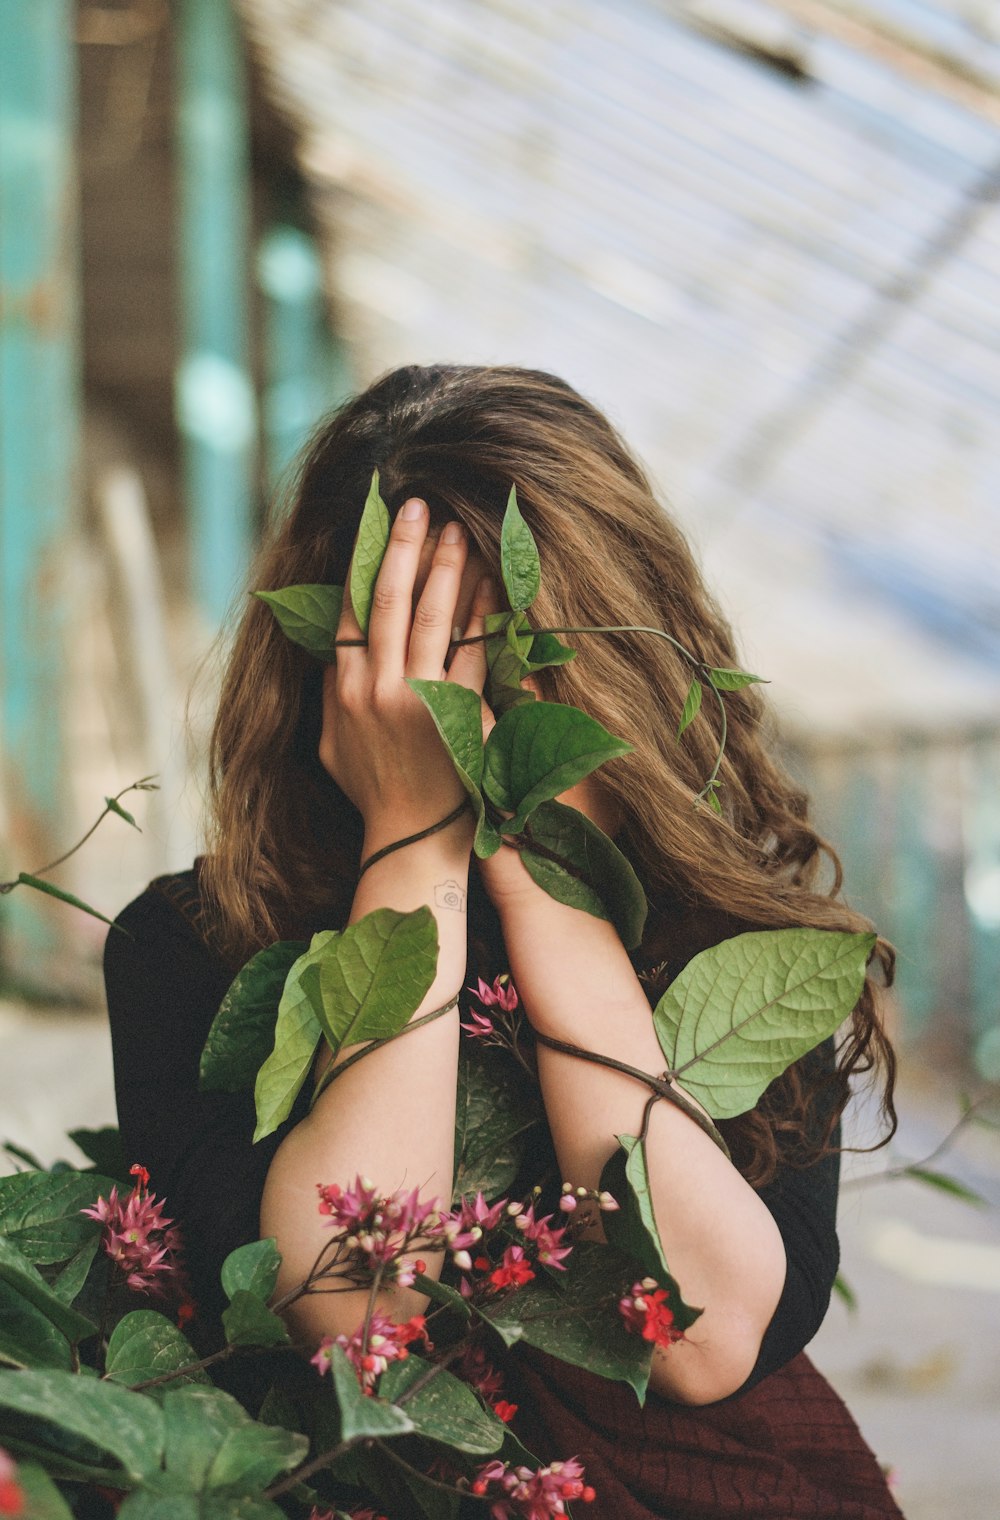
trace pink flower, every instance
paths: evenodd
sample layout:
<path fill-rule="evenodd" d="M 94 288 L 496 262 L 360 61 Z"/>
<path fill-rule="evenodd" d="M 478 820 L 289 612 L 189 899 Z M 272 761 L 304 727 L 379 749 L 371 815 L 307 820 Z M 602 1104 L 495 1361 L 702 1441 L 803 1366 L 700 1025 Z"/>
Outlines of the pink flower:
<path fill-rule="evenodd" d="M 467 1346 L 461 1360 L 455 1368 L 456 1374 L 482 1395 L 487 1402 L 493 1404 L 503 1390 L 503 1381 L 502 1376 L 489 1360 L 481 1346 L 474 1344 Z"/>
<path fill-rule="evenodd" d="M 492 1035 L 495 1031 L 492 1019 L 488 1016 L 471 1010 L 472 1024 L 462 1023 L 459 1026 L 473 1037 L 482 1037 Z"/>
<path fill-rule="evenodd" d="M 493 1460 L 480 1469 L 471 1485 L 471 1492 L 478 1497 L 493 1498 L 489 1513 L 493 1520 L 512 1520 L 516 1517 L 523 1517 L 527 1520 L 549 1520 L 549 1517 L 567 1515 L 567 1503 L 578 1501 L 589 1503 L 595 1499 L 595 1490 L 584 1482 L 584 1468 L 575 1457 L 533 1471 L 523 1465 L 515 1468 L 499 1460 Z M 494 1496 L 490 1488 L 498 1490 Z"/>
<path fill-rule="evenodd" d="M 535 1274 L 526 1258 L 524 1250 L 521 1246 L 513 1245 L 505 1250 L 500 1266 L 490 1272 L 489 1282 L 497 1289 L 521 1286 L 534 1278 Z"/>
<path fill-rule="evenodd" d="M 508 973 L 504 973 L 495 977 L 492 986 L 487 985 L 482 978 L 477 978 L 477 988 L 470 987 L 466 989 L 473 994 L 484 1007 L 498 1006 L 503 1012 L 513 1012 L 518 1006 L 518 995 Z"/>
<path fill-rule="evenodd" d="M 341 1347 L 354 1367 L 363 1391 L 367 1394 L 373 1393 L 378 1379 L 392 1362 L 404 1360 L 409 1356 L 407 1346 L 416 1340 L 422 1339 L 427 1350 L 431 1348 L 423 1316 L 415 1316 L 403 1323 L 398 1323 L 376 1310 L 369 1321 L 366 1347 L 363 1323 L 350 1337 L 343 1334 L 336 1337 L 324 1336 L 311 1362 L 322 1374 L 329 1370 L 331 1362 L 331 1348 L 335 1344 Z"/>
<path fill-rule="evenodd" d="M 18 1516 L 24 1513 L 26 1500 L 24 1492 L 17 1480 L 17 1470 L 16 1465 L 4 1449 L 0 1447 L 0 1516 Z"/>
<path fill-rule="evenodd" d="M 627 1327 L 655 1345 L 666 1347 L 683 1339 L 683 1333 L 675 1328 L 673 1312 L 667 1305 L 668 1292 L 658 1286 L 655 1280 L 647 1277 L 633 1285 L 631 1292 L 619 1301 L 619 1310 Z"/>
<path fill-rule="evenodd" d="M 551 1214 L 536 1220 L 534 1213 L 534 1203 L 520 1213 L 515 1220 L 516 1226 L 535 1247 L 537 1259 L 541 1264 L 564 1270 L 563 1259 L 571 1253 L 572 1245 L 561 1246 L 560 1242 L 565 1232 L 566 1227 L 550 1229 Z"/>
<path fill-rule="evenodd" d="M 429 1243 L 444 1239 L 444 1223 L 450 1216 L 442 1215 L 438 1199 L 422 1201 L 416 1188 L 409 1192 L 400 1191 L 384 1196 L 368 1178 L 357 1176 L 352 1187 L 346 1189 L 337 1184 L 317 1185 L 320 1197 L 319 1211 L 328 1217 L 328 1224 L 343 1236 L 345 1245 L 363 1255 L 370 1265 L 394 1263 L 417 1241 Z M 397 1268 L 399 1280 L 404 1286 L 412 1285 L 415 1270 L 425 1270 L 414 1263 Z"/>
<path fill-rule="evenodd" d="M 138 1292 L 165 1293 L 167 1284 L 181 1279 L 181 1243 L 179 1231 L 163 1213 L 163 1204 L 145 1190 L 149 1175 L 144 1168 L 132 1168 L 138 1180 L 126 1199 L 119 1198 L 117 1185 L 113 1185 L 108 1199 L 99 1196 L 94 1207 L 79 1212 L 99 1221 L 103 1227 L 102 1246 L 122 1273 L 128 1287 Z"/>

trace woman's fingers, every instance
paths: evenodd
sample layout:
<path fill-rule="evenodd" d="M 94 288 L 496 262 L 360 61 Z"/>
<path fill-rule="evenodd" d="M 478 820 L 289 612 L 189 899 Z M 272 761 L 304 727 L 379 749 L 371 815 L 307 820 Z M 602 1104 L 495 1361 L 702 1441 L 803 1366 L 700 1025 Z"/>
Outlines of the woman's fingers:
<path fill-rule="evenodd" d="M 373 679 L 377 681 L 400 681 L 406 669 L 407 653 L 413 612 L 412 603 L 413 588 L 430 517 L 426 504 L 415 497 L 403 503 L 392 524 L 389 539 L 375 585 L 368 631 L 368 651 Z"/>
<path fill-rule="evenodd" d="M 459 645 L 453 654 L 446 678 L 482 694 L 488 670 L 485 641 L 479 637 L 476 643 Z M 480 579 L 474 594 L 467 625 L 461 637 L 477 637 L 485 632 L 485 615 L 498 609 L 498 598 L 496 589 L 490 577 L 485 576 Z"/>
<path fill-rule="evenodd" d="M 425 679 L 438 679 L 442 676 L 453 630 L 464 570 L 468 555 L 467 535 L 462 524 L 455 522 L 446 525 L 436 542 L 426 579 L 413 612 L 406 670 L 408 676 Z"/>

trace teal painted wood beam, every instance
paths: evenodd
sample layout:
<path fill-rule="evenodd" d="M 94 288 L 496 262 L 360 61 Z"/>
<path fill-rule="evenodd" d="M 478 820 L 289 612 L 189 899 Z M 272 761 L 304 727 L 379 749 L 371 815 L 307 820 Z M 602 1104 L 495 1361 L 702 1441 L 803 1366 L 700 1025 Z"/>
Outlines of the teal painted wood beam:
<path fill-rule="evenodd" d="M 2 630 L 2 747 L 4 791 L 9 815 L 9 836 L 3 852 L 12 871 L 37 868 L 64 825 L 65 752 L 62 725 L 65 694 L 64 627 L 67 611 L 63 574 L 68 530 L 76 517 L 79 414 L 79 301 L 76 180 L 73 141 L 76 119 L 74 7 L 70 0 L 4 0 L 0 10 L 0 626 Z M 3 931 L 6 963 L 29 961 L 51 947 L 45 917 L 24 892 L 5 898 Z"/>
<path fill-rule="evenodd" d="M 256 492 L 256 409 L 250 358 L 249 277 L 250 223 L 249 136 L 242 42 L 229 0 L 179 0 L 175 9 L 181 355 L 176 378 L 177 417 L 183 439 L 191 566 L 191 590 L 210 627 L 219 625 L 247 567 L 253 535 Z"/>

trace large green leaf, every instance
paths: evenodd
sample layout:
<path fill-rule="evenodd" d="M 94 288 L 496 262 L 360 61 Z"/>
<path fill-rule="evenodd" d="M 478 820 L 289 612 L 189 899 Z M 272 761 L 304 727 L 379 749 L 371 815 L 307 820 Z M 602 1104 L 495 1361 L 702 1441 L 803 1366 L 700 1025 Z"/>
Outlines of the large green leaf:
<path fill-rule="evenodd" d="M 180 1474 L 156 1474 L 147 1484 L 128 1495 L 118 1512 L 118 1520 L 284 1520 L 285 1512 L 275 1503 L 257 1494 L 248 1493 L 241 1487 L 203 1491 L 193 1491 Z"/>
<path fill-rule="evenodd" d="M 350 571 L 349 585 L 352 607 L 362 632 L 367 636 L 376 580 L 389 539 L 390 525 L 388 510 L 379 492 L 379 472 L 375 469 L 361 519 Z"/>
<path fill-rule="evenodd" d="M 46 1315 L 5 1280 L 0 1277 L 0 1364 L 15 1367 L 48 1367 L 68 1370 L 71 1365 L 71 1352 L 69 1342 Z"/>
<path fill-rule="evenodd" d="M 0 1237 L 0 1279 L 16 1291 L 48 1319 L 70 1343 L 78 1343 L 95 1334 L 98 1326 L 68 1305 L 64 1299 L 49 1286 L 41 1275 L 16 1247 L 10 1238 Z"/>
<path fill-rule="evenodd" d="M 407 683 L 428 708 L 462 783 L 472 802 L 477 824 L 473 847 L 478 858 L 489 858 L 500 846 L 500 835 L 487 820 L 481 790 L 484 749 L 482 735 L 481 699 L 479 694 L 454 682 L 407 678 Z"/>
<path fill-rule="evenodd" d="M 168 1472 L 177 1472 L 192 1489 L 261 1488 L 303 1459 L 309 1444 L 304 1436 L 254 1420 L 233 1397 L 216 1388 L 189 1386 L 168 1391 L 163 1399 L 165 1465 Z"/>
<path fill-rule="evenodd" d="M 132 1188 L 132 1179 L 129 1172 L 129 1163 L 124 1153 L 120 1132 L 116 1126 L 105 1126 L 98 1129 L 80 1128 L 68 1131 L 68 1138 L 75 1143 L 93 1165 L 95 1170 L 103 1175 L 117 1179 L 124 1187 Z"/>
<path fill-rule="evenodd" d="M 483 1047 L 471 1039 L 462 1041 L 459 1057 L 457 1088 L 454 1197 L 473 1196 L 480 1190 L 488 1201 L 500 1197 L 516 1177 L 533 1136 L 537 1135 L 543 1120 L 540 1096 L 517 1064 L 504 1052 Z"/>
<path fill-rule="evenodd" d="M 567 663 L 576 657 L 576 650 L 563 644 L 556 635 L 544 632 L 534 634 L 527 663 L 527 673 L 534 673 L 542 669 Z"/>
<path fill-rule="evenodd" d="M 128 1486 L 159 1467 L 163 1446 L 163 1419 L 158 1404 L 114 1383 L 86 1378 L 74 1373 L 51 1370 L 29 1370 L 20 1372 L 0 1372 L 0 1409 L 44 1422 L 58 1431 L 83 1438 L 95 1448 L 112 1456 L 121 1466 Z"/>
<path fill-rule="evenodd" d="M 294 964 L 309 948 L 302 941 L 279 941 L 259 952 L 241 968 L 225 995 L 212 1024 L 201 1055 L 200 1068 L 200 1087 L 204 1090 L 233 1092 L 252 1087 L 258 1072 L 273 1047 L 278 1010 L 286 980 Z"/>
<path fill-rule="evenodd" d="M 344 587 L 316 584 L 301 584 L 270 591 L 259 591 L 255 594 L 270 608 L 285 635 L 316 658 L 327 663 L 333 663 L 336 657 L 335 638 L 341 615 L 344 593 Z"/>
<path fill-rule="evenodd" d="M 874 935 L 808 928 L 755 931 L 731 938 L 698 954 L 675 979 L 654 1009 L 654 1023 L 668 1066 L 682 1076 L 682 1086 L 716 1119 L 734 1117 L 752 1108 L 769 1083 L 794 1062 L 834 1032 L 854 1008 L 863 987 L 867 960 L 877 940 Z"/>
<path fill-rule="evenodd" d="M 437 924 L 430 907 L 424 906 L 407 913 L 388 908 L 376 909 L 350 925 L 327 950 L 320 965 L 320 1016 L 325 1036 L 335 1053 L 345 1044 L 389 1037 L 403 1029 L 430 989 L 436 973 L 438 949 Z"/>
<path fill-rule="evenodd" d="M 162 1314 L 151 1310 L 136 1310 L 125 1315 L 112 1332 L 107 1348 L 106 1375 L 108 1379 L 131 1387 L 198 1362 L 198 1354 L 178 1328 Z M 188 1381 L 206 1384 L 210 1381 L 204 1369 L 197 1368 L 175 1382 L 164 1386 L 178 1387 Z"/>
<path fill-rule="evenodd" d="M 537 596 L 540 584 L 540 564 L 534 539 L 520 511 L 517 500 L 516 488 L 511 486 L 501 530 L 500 557 L 501 573 L 511 609 L 516 611 L 528 609 Z"/>
<path fill-rule="evenodd" d="M 575 1366 L 584 1367 L 596 1375 L 631 1384 L 641 1404 L 644 1400 L 651 1362 L 651 1345 L 625 1328 L 616 1304 L 634 1281 L 634 1264 L 611 1247 L 583 1241 L 575 1247 L 566 1272 L 556 1284 L 554 1276 L 529 1283 L 494 1307 L 484 1304 L 480 1311 L 508 1345 L 522 1341 Z"/>
<path fill-rule="evenodd" d="M 100 1244 L 100 1236 L 96 1233 L 91 1239 L 85 1242 L 60 1271 L 50 1284 L 52 1291 L 66 1304 L 71 1304 L 84 1287 Z"/>
<path fill-rule="evenodd" d="M 750 684 L 768 684 L 765 679 L 750 673 L 741 670 L 730 668 L 709 668 L 706 673 L 708 680 L 712 686 L 721 691 L 732 691 L 739 690 Z"/>
<path fill-rule="evenodd" d="M 505 1427 L 495 1415 L 485 1409 L 470 1387 L 445 1369 L 440 1369 L 423 1388 L 405 1403 L 405 1411 L 418 1433 L 438 1443 L 474 1455 L 486 1456 L 496 1452 L 503 1442 Z M 430 1370 L 430 1364 L 419 1356 L 411 1353 L 407 1359 L 392 1364 L 380 1379 L 379 1396 L 393 1402 Z"/>
<path fill-rule="evenodd" d="M 557 900 L 614 923 L 625 947 L 631 949 L 640 944 L 648 910 L 644 891 L 630 863 L 614 843 L 591 819 L 573 807 L 551 800 L 538 804 L 524 830 L 530 846 L 521 850 L 521 861 L 533 879 Z M 558 856 L 564 865 L 529 847 L 536 844 Z"/>
<path fill-rule="evenodd" d="M 221 1268 L 221 1284 L 228 1297 L 232 1298 L 237 1291 L 247 1291 L 267 1303 L 274 1291 L 281 1262 L 276 1240 L 272 1237 L 265 1237 L 238 1247 L 227 1256 Z"/>
<path fill-rule="evenodd" d="M 98 1196 L 109 1196 L 113 1181 L 97 1174 L 68 1171 L 57 1176 L 47 1172 L 24 1172 L 0 1179 L 0 1236 L 5 1236 L 32 1264 L 43 1265 L 66 1261 L 87 1241 L 100 1233 L 100 1223 L 81 1214 L 80 1210 L 93 1206 Z"/>
<path fill-rule="evenodd" d="M 535 694 L 520 685 L 523 676 L 528 673 L 527 654 L 533 642 L 525 612 L 502 612 L 486 615 L 484 621 L 485 633 L 498 635 L 486 639 L 485 646 L 489 676 L 489 705 L 497 717 L 514 705 L 535 700 Z"/>
<path fill-rule="evenodd" d="M 227 1343 L 232 1345 L 265 1347 L 289 1344 L 288 1331 L 282 1319 L 268 1308 L 260 1297 L 251 1292 L 239 1289 L 233 1293 L 230 1304 L 221 1317 Z"/>
<path fill-rule="evenodd" d="M 357 1437 L 389 1438 L 410 1433 L 415 1429 L 414 1423 L 405 1411 L 379 1397 L 364 1395 L 355 1371 L 342 1348 L 335 1344 L 331 1348 L 331 1374 L 340 1414 L 340 1436 L 342 1440 L 351 1440 Z"/>
<path fill-rule="evenodd" d="M 516 815 L 503 825 L 505 833 L 518 833 L 534 807 L 566 790 L 608 760 L 632 751 L 633 746 L 611 735 L 601 724 L 580 710 L 563 704 L 538 701 L 507 710 L 490 733 L 484 749 L 483 790 L 496 806 Z"/>
<path fill-rule="evenodd" d="M 608 1241 L 638 1265 L 641 1275 L 653 1277 L 667 1292 L 676 1327 L 683 1332 L 704 1312 L 685 1303 L 679 1285 L 669 1270 L 656 1222 L 644 1143 L 635 1137 L 618 1135 L 619 1147 L 602 1170 L 601 1188 L 611 1193 L 620 1206 L 619 1210 L 602 1215 Z"/>
<path fill-rule="evenodd" d="M 320 969 L 324 958 L 339 938 L 339 931 L 329 930 L 315 934 L 307 950 L 295 960 L 288 973 L 280 999 L 271 1052 L 257 1074 L 254 1090 L 257 1121 L 254 1136 L 254 1144 L 274 1131 L 289 1115 L 299 1091 L 309 1072 L 322 1034 L 320 1018 Z"/>
<path fill-rule="evenodd" d="M 24 872 L 19 872 L 17 879 L 18 884 L 23 884 L 74 907 L 83 912 L 100 920 L 119 932 L 126 932 L 110 918 L 80 898 L 48 881 Z"/>

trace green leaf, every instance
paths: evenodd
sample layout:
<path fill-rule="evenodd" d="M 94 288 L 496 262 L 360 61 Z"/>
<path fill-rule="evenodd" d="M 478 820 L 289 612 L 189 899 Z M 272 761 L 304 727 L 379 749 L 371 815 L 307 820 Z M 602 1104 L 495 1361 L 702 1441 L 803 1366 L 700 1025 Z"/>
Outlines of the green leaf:
<path fill-rule="evenodd" d="M 527 654 L 532 642 L 530 630 L 526 636 L 520 630 L 528 628 L 527 614 L 523 612 L 503 612 L 484 616 L 485 633 L 499 636 L 485 639 L 485 647 L 489 676 L 488 692 L 490 706 L 497 717 L 514 705 L 535 700 L 535 694 L 520 685 L 523 676 L 528 673 Z"/>
<path fill-rule="evenodd" d="M 77 1146 L 100 1173 L 113 1178 L 126 1187 L 131 1188 L 133 1180 L 129 1171 L 129 1162 L 125 1155 L 119 1130 L 114 1126 L 105 1126 L 98 1129 L 78 1128 L 68 1132 L 68 1138 Z"/>
<path fill-rule="evenodd" d="M 120 817 L 138 831 L 141 832 L 137 823 L 133 815 L 124 808 L 115 797 L 105 797 L 105 802 L 107 809 Z"/>
<path fill-rule="evenodd" d="M 530 876 L 555 899 L 614 923 L 625 947 L 631 950 L 641 942 L 647 911 L 645 893 L 630 863 L 610 838 L 584 814 L 571 807 L 553 800 L 537 805 L 525 830 L 530 843 L 539 845 L 561 857 L 569 870 L 528 847 L 522 850 L 521 859 Z"/>
<path fill-rule="evenodd" d="M 537 596 L 540 585 L 540 566 L 536 544 L 518 506 L 516 488 L 511 486 L 501 530 L 500 555 L 501 573 L 511 609 L 517 611 L 529 608 Z"/>
<path fill-rule="evenodd" d="M 31 887 L 70 905 L 122 932 L 126 932 L 105 915 L 81 899 L 45 880 L 21 871 L 17 878 L 17 882 Z"/>
<path fill-rule="evenodd" d="M 100 1223 L 81 1214 L 82 1209 L 94 1206 L 99 1195 L 109 1196 L 113 1181 L 97 1174 L 71 1171 L 55 1176 L 46 1172 L 21 1173 L 0 1179 L 0 1235 L 6 1236 L 28 1260 L 39 1266 L 66 1261 L 89 1239 L 100 1234 Z"/>
<path fill-rule="evenodd" d="M 752 1108 L 766 1087 L 795 1061 L 834 1032 L 854 1008 L 864 984 L 866 966 L 877 936 L 807 928 L 754 931 L 731 938 L 698 954 L 675 979 L 654 1009 L 654 1025 L 669 1068 L 680 1074 L 685 1090 L 716 1119 L 734 1117 Z"/>
<path fill-rule="evenodd" d="M 258 1494 L 249 1494 L 241 1487 L 234 1489 L 216 1489 L 206 1492 L 192 1491 L 181 1475 L 157 1475 L 146 1485 L 128 1495 L 118 1512 L 118 1520 L 285 1520 L 285 1512 L 276 1504 Z"/>
<path fill-rule="evenodd" d="M 544 631 L 534 635 L 527 663 L 527 673 L 534 673 L 541 669 L 564 664 L 575 658 L 577 650 L 563 644 L 556 635 Z"/>
<path fill-rule="evenodd" d="M 325 1036 L 335 1054 L 343 1045 L 391 1036 L 403 1029 L 428 992 L 436 974 L 438 939 L 436 921 L 430 907 L 422 906 L 408 913 L 380 907 L 347 927 L 323 957 L 320 967 L 321 1005 L 319 1011 Z"/>
<path fill-rule="evenodd" d="M 707 802 L 710 807 L 717 815 L 721 817 L 723 813 L 722 805 L 714 785 L 706 793 Z"/>
<path fill-rule="evenodd" d="M 296 959 L 288 973 L 280 999 L 271 1052 L 257 1074 L 254 1090 L 257 1122 L 253 1139 L 255 1143 L 274 1131 L 288 1116 L 311 1067 L 322 1033 L 320 1018 L 320 968 L 324 958 L 339 938 L 339 931 L 328 930 L 314 936 L 307 951 Z"/>
<path fill-rule="evenodd" d="M 463 1039 L 460 1046 L 457 1085 L 454 1200 L 481 1192 L 488 1201 L 501 1197 L 518 1173 L 529 1144 L 543 1120 L 539 1093 L 530 1087 L 521 1068 L 503 1052 L 478 1046 L 475 1041 Z"/>
<path fill-rule="evenodd" d="M 198 1354 L 178 1328 L 162 1314 L 151 1310 L 136 1310 L 125 1315 L 112 1332 L 107 1348 L 106 1373 L 108 1379 L 131 1387 L 198 1362 Z M 197 1368 L 166 1386 L 179 1387 L 188 1382 L 207 1384 L 210 1380 L 204 1369 Z"/>
<path fill-rule="evenodd" d="M 537 804 L 552 799 L 610 759 L 629 753 L 634 746 L 611 735 L 601 724 L 578 709 L 562 704 L 537 701 L 504 712 L 490 733 L 484 749 L 483 789 L 495 806 L 515 813 L 503 826 L 504 833 L 518 833 Z"/>
<path fill-rule="evenodd" d="M 0 1364 L 19 1368 L 46 1367 L 68 1370 L 71 1364 L 70 1343 L 45 1314 L 30 1302 L 8 1282 L 0 1277 Z"/>
<path fill-rule="evenodd" d="M 363 633 L 367 636 L 376 580 L 389 539 L 390 522 L 387 508 L 379 493 L 379 474 L 377 468 L 374 472 L 359 527 L 357 540 L 352 560 L 349 582 L 351 601 L 357 621 Z"/>
<path fill-rule="evenodd" d="M 667 1292 L 676 1327 L 683 1332 L 704 1312 L 685 1303 L 679 1285 L 669 1270 L 655 1218 L 644 1143 L 632 1136 L 617 1136 L 620 1149 L 613 1154 L 602 1171 L 601 1188 L 610 1192 L 620 1205 L 619 1210 L 602 1215 L 606 1235 L 613 1246 L 637 1263 L 641 1275 L 653 1277 Z"/>
<path fill-rule="evenodd" d="M 23 1492 L 26 1503 L 23 1512 L 27 1520 L 63 1520 L 73 1520 L 73 1512 L 51 1477 L 38 1463 L 29 1461 L 18 1464 L 17 1482 Z"/>
<path fill-rule="evenodd" d="M 336 658 L 335 640 L 341 615 L 344 593 L 344 587 L 318 584 L 302 584 L 271 591 L 259 591 L 254 594 L 270 608 L 286 637 L 324 663 L 334 663 Z"/>
<path fill-rule="evenodd" d="M 39 1158 L 32 1152 L 9 1141 L 3 1144 L 2 1150 L 13 1159 L 24 1163 L 28 1167 L 35 1170 L 44 1171 L 45 1169 Z"/>
<path fill-rule="evenodd" d="M 679 741 L 684 732 L 694 719 L 699 711 L 702 703 L 703 689 L 701 682 L 696 678 L 692 680 L 687 694 L 676 734 L 676 740 Z"/>
<path fill-rule="evenodd" d="M 16 1247 L 10 1238 L 0 1237 L 0 1279 L 14 1289 L 48 1319 L 70 1343 L 80 1342 L 95 1334 L 98 1326 L 68 1305 L 45 1281 L 41 1275 Z"/>
<path fill-rule="evenodd" d="M 477 823 L 474 846 L 477 857 L 486 859 L 500 847 L 500 835 L 487 820 L 481 790 L 484 750 L 482 734 L 481 700 L 478 693 L 452 682 L 407 678 L 407 683 L 428 708 L 462 783 L 471 799 Z"/>
<path fill-rule="evenodd" d="M 216 1388 L 189 1386 L 168 1391 L 163 1398 L 166 1470 L 181 1475 L 192 1489 L 261 1488 L 302 1460 L 308 1449 L 307 1437 L 253 1419 L 233 1397 Z"/>
<path fill-rule="evenodd" d="M 570 1364 L 585 1368 L 595 1375 L 631 1384 L 642 1404 L 648 1383 L 651 1358 L 651 1344 L 626 1329 L 617 1308 L 619 1298 L 630 1289 L 635 1277 L 634 1265 L 616 1250 L 596 1243 L 577 1243 L 565 1274 L 556 1284 L 553 1277 L 529 1283 L 494 1307 L 484 1304 L 479 1312 L 510 1346 L 521 1340 Z"/>
<path fill-rule="evenodd" d="M 52 1291 L 66 1304 L 71 1304 L 84 1287 L 100 1243 L 100 1234 L 95 1234 L 90 1240 L 85 1242 L 69 1260 L 50 1284 Z"/>
<path fill-rule="evenodd" d="M 0 1409 L 47 1423 L 58 1431 L 84 1438 L 92 1447 L 113 1457 L 122 1467 L 124 1476 L 133 1483 L 159 1467 L 163 1446 L 163 1419 L 157 1402 L 139 1396 L 111 1382 L 86 1378 L 74 1373 L 51 1370 L 29 1370 L 18 1372 L 0 1372 Z"/>
<path fill-rule="evenodd" d="M 405 1412 L 418 1433 L 435 1442 L 475 1456 L 486 1456 L 496 1452 L 503 1442 L 505 1426 L 492 1412 L 485 1410 L 472 1389 L 445 1369 L 440 1369 L 422 1389 L 405 1403 Z M 431 1364 L 412 1352 L 405 1360 L 393 1363 L 379 1381 L 379 1396 L 392 1402 L 430 1370 Z"/>
<path fill-rule="evenodd" d="M 764 678 L 737 669 L 727 668 L 712 668 L 707 671 L 707 677 L 712 686 L 721 691 L 733 691 L 741 689 L 750 684 L 768 684 Z"/>
<path fill-rule="evenodd" d="M 200 1085 L 203 1090 L 235 1092 L 253 1086 L 258 1071 L 273 1047 L 279 1005 L 286 980 L 295 963 L 309 950 L 303 941 L 279 941 L 259 952 L 241 968 L 225 995 L 209 1031 L 200 1061 Z"/>
<path fill-rule="evenodd" d="M 365 1395 L 362 1391 L 355 1371 L 342 1348 L 334 1344 L 331 1348 L 331 1373 L 340 1413 L 340 1432 L 342 1440 L 351 1440 L 358 1436 L 385 1439 L 410 1433 L 416 1428 L 406 1412 L 378 1397 Z"/>
<path fill-rule="evenodd" d="M 905 1167 L 905 1175 L 938 1190 L 949 1194 L 971 1204 L 984 1207 L 988 1206 L 988 1200 L 951 1175 L 917 1164 L 912 1164 Z"/>
<path fill-rule="evenodd" d="M 424 1273 L 416 1273 L 414 1279 L 414 1286 L 417 1291 L 425 1294 L 432 1302 L 455 1310 L 466 1320 L 471 1318 L 472 1311 L 466 1299 L 455 1289 Z"/>
<path fill-rule="evenodd" d="M 228 1344 L 266 1347 L 289 1344 L 290 1340 L 286 1326 L 279 1316 L 268 1309 L 262 1299 L 254 1293 L 239 1289 L 233 1293 L 229 1307 L 222 1313 L 222 1322 Z"/>
<path fill-rule="evenodd" d="M 852 1313 L 856 1312 L 858 1305 L 857 1296 L 850 1284 L 842 1274 L 838 1272 L 833 1283 L 833 1290 L 844 1303 L 847 1309 Z"/>
<path fill-rule="evenodd" d="M 274 1291 L 281 1262 L 281 1257 L 274 1238 L 268 1237 L 250 1242 L 232 1251 L 226 1258 L 221 1269 L 221 1284 L 228 1297 L 232 1298 L 237 1291 L 247 1291 L 267 1303 Z"/>

